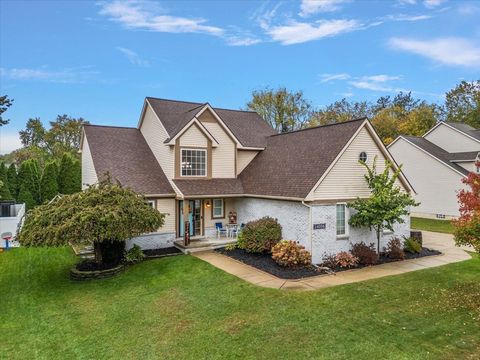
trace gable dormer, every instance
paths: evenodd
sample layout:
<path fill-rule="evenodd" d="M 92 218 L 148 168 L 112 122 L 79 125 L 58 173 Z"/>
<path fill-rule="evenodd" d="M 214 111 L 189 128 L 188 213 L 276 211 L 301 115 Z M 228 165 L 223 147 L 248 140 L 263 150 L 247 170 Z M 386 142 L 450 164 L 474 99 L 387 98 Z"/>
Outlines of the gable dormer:
<path fill-rule="evenodd" d="M 475 129 L 463 124 L 457 124 L 442 122 L 440 122 L 422 137 L 450 153 L 477 151 L 480 151 L 480 139 L 477 138 Z"/>

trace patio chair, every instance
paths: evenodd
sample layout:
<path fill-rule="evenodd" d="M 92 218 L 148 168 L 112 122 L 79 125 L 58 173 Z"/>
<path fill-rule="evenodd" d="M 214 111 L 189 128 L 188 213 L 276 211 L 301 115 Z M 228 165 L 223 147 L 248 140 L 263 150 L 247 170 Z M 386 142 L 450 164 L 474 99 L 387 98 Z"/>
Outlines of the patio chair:
<path fill-rule="evenodd" d="M 215 226 L 217 234 L 217 238 L 220 239 L 221 234 L 222 235 L 226 237 L 227 235 L 227 229 L 223 227 L 223 223 L 221 222 L 217 222 L 216 224 L 215 222 Z"/>
<path fill-rule="evenodd" d="M 241 232 L 245 226 L 245 224 L 243 223 L 241 223 L 240 226 L 238 226 L 231 230 L 232 232 L 232 238 L 234 235 L 237 239 L 238 237 L 238 236 Z"/>

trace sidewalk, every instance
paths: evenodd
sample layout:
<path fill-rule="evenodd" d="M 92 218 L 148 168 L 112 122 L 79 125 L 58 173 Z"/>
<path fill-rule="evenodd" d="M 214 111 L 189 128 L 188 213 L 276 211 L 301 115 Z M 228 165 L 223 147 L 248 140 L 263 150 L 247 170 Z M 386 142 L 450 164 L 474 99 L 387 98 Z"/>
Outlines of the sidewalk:
<path fill-rule="evenodd" d="M 434 267 L 470 259 L 470 255 L 461 248 L 455 247 L 452 235 L 423 231 L 423 245 L 429 248 L 441 251 L 443 255 L 423 257 L 422 258 L 390 263 L 359 269 L 354 269 L 330 275 L 322 275 L 296 280 L 288 280 L 279 278 L 233 259 L 213 251 L 200 252 L 193 255 L 227 272 L 253 284 L 263 287 L 271 288 L 295 290 L 312 290 L 373 279 L 392 275 L 396 275 L 413 271 Z"/>

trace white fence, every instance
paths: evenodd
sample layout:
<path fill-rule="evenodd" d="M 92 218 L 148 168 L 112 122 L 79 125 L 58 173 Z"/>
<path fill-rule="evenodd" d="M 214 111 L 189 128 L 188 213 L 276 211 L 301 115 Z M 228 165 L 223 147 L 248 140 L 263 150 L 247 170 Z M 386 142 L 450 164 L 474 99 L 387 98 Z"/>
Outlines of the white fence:
<path fill-rule="evenodd" d="M 15 211 L 12 213 L 16 216 L 6 217 L 0 217 L 0 234 L 7 232 L 11 232 L 13 235 L 13 241 L 9 241 L 9 246 L 13 247 L 20 246 L 16 240 L 17 231 L 19 230 L 23 224 L 25 212 L 25 204 L 17 204 L 15 205 L 11 205 L 15 207 Z M 5 241 L 0 238 L 0 248 L 5 248 Z"/>

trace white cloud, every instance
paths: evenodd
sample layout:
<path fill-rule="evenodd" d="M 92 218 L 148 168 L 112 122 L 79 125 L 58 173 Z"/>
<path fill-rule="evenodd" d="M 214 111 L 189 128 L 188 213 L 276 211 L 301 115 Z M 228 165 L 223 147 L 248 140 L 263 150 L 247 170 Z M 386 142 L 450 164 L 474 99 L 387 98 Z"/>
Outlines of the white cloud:
<path fill-rule="evenodd" d="M 459 14 L 465 16 L 470 16 L 480 12 L 480 7 L 470 3 L 466 3 L 468 4 L 461 4 L 463 5 L 459 6 L 458 11 Z"/>
<path fill-rule="evenodd" d="M 206 25 L 207 20 L 202 18 L 189 18 L 173 16 L 164 14 L 157 4 L 152 2 L 141 0 L 134 0 L 126 2 L 119 0 L 115 0 L 111 2 L 100 2 L 100 14 L 108 17 L 113 21 L 117 22 L 130 29 L 135 29 L 159 32 L 176 33 L 204 33 L 216 36 L 223 36 L 224 30 L 218 27 Z"/>
<path fill-rule="evenodd" d="M 434 8 L 441 5 L 442 4 L 446 2 L 446 0 L 425 0 L 424 3 L 425 7 L 430 8 Z"/>
<path fill-rule="evenodd" d="M 381 75 L 365 76 L 361 77 L 361 79 L 367 81 L 380 82 L 384 82 L 398 80 L 402 78 L 399 76 L 391 76 L 383 74 L 379 74 Z"/>
<path fill-rule="evenodd" d="M 51 70 L 46 67 L 36 68 L 37 69 L 31 68 L 0 68 L 0 77 L 15 80 L 22 80 L 26 81 L 29 80 L 44 81 L 56 83 L 83 83 L 95 76 L 99 72 L 88 70 L 90 67 L 70 68 L 58 70 Z"/>
<path fill-rule="evenodd" d="M 341 73 L 339 74 L 321 74 L 320 76 L 322 84 L 323 83 L 340 80 L 347 80 L 351 78 L 351 77 L 349 74 L 345 73 Z"/>
<path fill-rule="evenodd" d="M 0 128 L 0 154 L 6 154 L 11 152 L 12 151 L 22 147 L 22 145 L 18 134 L 16 131 L 15 133 L 5 132 Z"/>
<path fill-rule="evenodd" d="M 299 15 L 303 17 L 309 16 L 313 14 L 325 12 L 332 12 L 336 11 L 340 9 L 342 4 L 347 2 L 347 0 L 303 0 L 300 6 L 300 10 Z"/>
<path fill-rule="evenodd" d="M 379 82 L 371 81 L 357 80 L 359 81 L 353 81 L 349 82 L 349 84 L 357 88 L 362 89 L 375 91 L 386 92 L 395 92 L 406 91 L 403 89 L 397 88 L 380 83 Z"/>
<path fill-rule="evenodd" d="M 474 67 L 476 68 L 480 67 L 480 47 L 472 42 L 462 38 L 451 38 L 440 38 L 429 40 L 419 40 L 408 38 L 392 38 L 389 43 L 392 48 L 409 52 L 428 58 L 442 64 L 456 66 Z"/>
<path fill-rule="evenodd" d="M 288 45 L 302 43 L 336 35 L 361 29 L 362 24 L 355 20 L 323 20 L 313 23 L 306 23 L 291 21 L 286 25 L 276 26 L 267 29 L 267 32 L 273 40 L 278 41 L 284 45 Z"/>
<path fill-rule="evenodd" d="M 389 15 L 384 18 L 384 19 L 392 21 L 409 21 L 413 22 L 414 21 L 418 21 L 430 19 L 434 16 L 430 15 L 411 15 L 401 14 L 398 14 L 394 15 Z"/>
<path fill-rule="evenodd" d="M 146 60 L 141 59 L 139 55 L 135 52 L 134 51 L 127 48 L 121 47 L 116 47 L 116 49 L 122 53 L 129 61 L 131 63 L 135 65 L 142 66 L 148 66 L 149 62 Z"/>
<path fill-rule="evenodd" d="M 249 46 L 257 44 L 261 42 L 261 40 L 257 38 L 250 37 L 230 36 L 226 40 L 228 45 L 233 46 Z"/>

